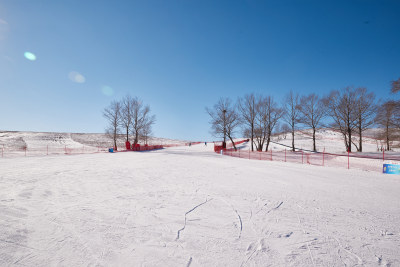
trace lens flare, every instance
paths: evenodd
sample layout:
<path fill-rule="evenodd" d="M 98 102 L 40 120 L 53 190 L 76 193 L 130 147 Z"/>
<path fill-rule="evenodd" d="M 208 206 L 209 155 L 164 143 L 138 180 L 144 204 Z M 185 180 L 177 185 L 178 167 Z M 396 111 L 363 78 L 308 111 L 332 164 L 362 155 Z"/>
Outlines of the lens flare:
<path fill-rule="evenodd" d="M 75 71 L 71 71 L 68 75 L 68 78 L 72 81 L 78 83 L 84 83 L 86 79 L 85 78 L 83 75 Z"/>
<path fill-rule="evenodd" d="M 109 86 L 105 86 L 107 85 L 103 86 L 102 87 L 101 89 L 103 94 L 107 96 L 112 96 L 114 94 L 114 90 Z"/>
<path fill-rule="evenodd" d="M 36 55 L 30 52 L 25 52 L 24 55 L 25 58 L 31 61 L 35 61 L 36 59 Z"/>

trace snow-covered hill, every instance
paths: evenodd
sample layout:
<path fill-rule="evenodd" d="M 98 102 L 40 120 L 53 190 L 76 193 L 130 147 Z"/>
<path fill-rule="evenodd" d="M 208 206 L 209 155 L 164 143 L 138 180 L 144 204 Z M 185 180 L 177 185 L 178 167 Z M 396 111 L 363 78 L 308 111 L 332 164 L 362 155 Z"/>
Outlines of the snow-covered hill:
<path fill-rule="evenodd" d="M 48 147 L 56 149 L 58 148 L 62 149 L 66 147 L 72 149 L 77 148 L 81 148 L 84 146 L 88 148 L 105 148 L 113 146 L 111 138 L 105 134 L 95 133 L 63 133 L 41 132 L 6 131 L 0 131 L 0 147 L 3 147 L 8 150 L 20 150 L 26 148 L 29 150 L 34 150 L 43 149 Z M 167 144 L 184 144 L 186 141 L 162 138 L 151 137 L 148 142 L 150 145 Z M 122 135 L 118 140 L 118 147 L 125 147 L 124 143 L 125 139 Z M 134 140 L 132 136 L 130 140 Z"/>
<path fill-rule="evenodd" d="M 341 133 L 334 131 L 330 129 L 319 129 L 316 133 L 316 141 L 317 151 L 323 152 L 324 148 L 326 152 L 331 153 L 342 153 L 346 152 L 344 142 Z M 366 131 L 363 137 L 363 152 L 377 152 L 382 147 L 384 147 L 384 143 L 380 140 L 376 138 L 379 129 L 371 129 Z M 312 140 L 312 130 L 300 130 L 295 132 L 295 147 L 299 149 L 312 150 L 313 141 Z M 291 133 L 285 133 L 283 134 L 278 134 L 273 136 L 270 146 L 273 150 L 281 150 L 288 149 L 292 146 Z M 358 144 L 358 140 L 357 135 L 353 137 L 354 142 Z M 394 144 L 398 147 L 399 143 L 397 140 Z M 356 151 L 356 149 L 353 145 L 353 151 Z M 395 151 L 398 151 L 398 148 L 394 148 Z"/>

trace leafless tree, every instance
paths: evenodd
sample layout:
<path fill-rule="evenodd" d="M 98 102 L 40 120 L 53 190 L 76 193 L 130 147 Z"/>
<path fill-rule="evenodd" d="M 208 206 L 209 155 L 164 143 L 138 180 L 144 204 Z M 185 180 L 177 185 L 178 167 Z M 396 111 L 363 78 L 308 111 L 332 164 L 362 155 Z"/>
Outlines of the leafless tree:
<path fill-rule="evenodd" d="M 284 114 L 284 110 L 282 108 L 278 107 L 278 104 L 274 101 L 273 97 L 268 96 L 264 99 L 263 103 L 265 106 L 265 112 L 266 130 L 267 135 L 266 146 L 265 151 L 268 151 L 269 146 L 271 139 L 272 134 L 277 124 L 279 119 L 281 119 Z"/>
<path fill-rule="evenodd" d="M 133 105 L 131 106 L 133 107 L 132 112 L 132 133 L 134 136 L 134 145 L 138 144 L 139 139 L 143 134 L 143 130 L 147 128 L 147 132 L 155 122 L 155 116 L 150 114 L 150 108 L 147 104 L 146 107 L 141 100 L 136 97 L 132 100 Z"/>
<path fill-rule="evenodd" d="M 146 124 L 143 128 L 141 138 L 143 140 L 144 144 L 148 144 L 149 137 L 151 136 L 152 132 L 152 127 L 151 127 L 152 125 L 148 123 L 149 124 Z"/>
<path fill-rule="evenodd" d="M 326 115 L 326 108 L 322 100 L 315 94 L 313 93 L 306 96 L 302 96 L 300 100 L 299 111 L 300 109 L 300 116 L 299 121 L 308 127 L 312 128 L 313 144 L 313 151 L 317 151 L 316 146 L 316 129 L 322 125 L 322 120 Z"/>
<path fill-rule="evenodd" d="M 392 101 L 387 101 L 382 105 L 378 108 L 377 113 L 375 118 L 375 122 L 380 126 L 383 127 L 383 134 L 382 139 L 384 139 L 386 144 L 386 150 L 390 150 L 390 144 L 392 140 L 394 137 L 396 127 L 395 118 L 395 114 L 396 104 Z"/>
<path fill-rule="evenodd" d="M 126 137 L 126 141 L 129 141 L 129 135 L 132 124 L 132 118 L 135 101 L 131 96 L 127 95 L 122 99 L 121 104 L 121 124 L 125 131 Z"/>
<path fill-rule="evenodd" d="M 395 106 L 394 107 L 394 111 L 395 123 L 398 129 L 399 128 L 400 130 L 400 100 L 391 100 L 391 105 Z M 392 81 L 391 86 L 391 91 L 392 93 L 396 93 L 400 92 L 400 77 L 398 80 L 394 81 Z"/>
<path fill-rule="evenodd" d="M 296 94 L 292 91 L 291 91 L 286 95 L 283 106 L 284 112 L 283 119 L 287 122 L 291 129 L 292 139 L 292 151 L 295 151 L 294 136 L 296 128 L 297 130 L 296 126 L 299 120 L 300 116 L 300 110 L 299 108 L 300 100 L 299 96 L 296 92 Z"/>
<path fill-rule="evenodd" d="M 332 118 L 333 122 L 331 125 L 332 128 L 338 131 L 343 135 L 344 139 L 345 146 L 347 151 L 351 152 L 352 141 L 352 137 L 353 133 L 357 126 L 357 118 L 355 110 L 356 104 L 356 98 L 354 90 L 350 87 L 347 87 L 339 91 L 340 90 L 336 90 L 332 91 L 329 95 L 324 101 L 325 104 L 328 108 L 329 112 L 329 116 Z"/>
<path fill-rule="evenodd" d="M 368 93 L 366 88 L 361 87 L 355 90 L 355 104 L 354 108 L 356 120 L 356 132 L 358 135 L 358 142 L 359 140 L 358 146 L 354 141 L 353 143 L 357 149 L 357 151 L 362 152 L 362 134 L 366 129 L 370 127 L 374 124 L 374 120 L 376 108 L 375 101 L 375 93 Z"/>
<path fill-rule="evenodd" d="M 239 98 L 238 103 L 238 108 L 243 126 L 244 126 L 244 132 L 248 132 L 250 134 L 251 146 L 252 151 L 254 151 L 254 145 L 253 147 L 254 139 L 254 133 L 255 121 L 257 113 L 257 105 L 256 98 L 254 94 L 248 94 L 250 95 L 246 95 L 242 98 Z"/>
<path fill-rule="evenodd" d="M 391 91 L 392 93 L 396 93 L 400 91 L 400 77 L 399 79 L 391 82 Z"/>
<path fill-rule="evenodd" d="M 109 107 L 105 108 L 103 112 L 103 116 L 107 119 L 108 123 L 108 128 L 107 126 L 106 132 L 110 135 L 113 140 L 114 145 L 114 149 L 117 150 L 117 140 L 119 132 L 119 128 L 121 121 L 121 103 L 117 101 L 113 101 L 109 106 Z"/>
<path fill-rule="evenodd" d="M 232 103 L 229 98 L 220 98 L 216 104 L 214 105 L 212 109 L 206 108 L 207 113 L 210 115 L 211 119 L 210 123 L 211 123 L 212 132 L 215 137 L 222 137 L 224 146 L 225 146 L 227 136 L 233 144 L 235 150 L 237 149 L 233 140 L 233 136 L 239 124 L 239 117 L 236 111 L 236 107 Z"/>
<path fill-rule="evenodd" d="M 277 104 L 271 96 L 263 97 L 260 96 L 257 102 L 257 109 L 255 122 L 254 133 L 256 148 L 259 151 L 261 151 L 266 143 L 266 150 L 267 152 L 270 142 L 272 133 L 278 121 L 281 117 L 283 112 L 282 109 L 277 107 Z"/>
<path fill-rule="evenodd" d="M 283 137 L 283 139 L 286 139 L 287 137 L 287 133 L 290 132 L 290 127 L 285 123 L 284 123 L 280 125 L 280 130 L 279 130 Z"/>

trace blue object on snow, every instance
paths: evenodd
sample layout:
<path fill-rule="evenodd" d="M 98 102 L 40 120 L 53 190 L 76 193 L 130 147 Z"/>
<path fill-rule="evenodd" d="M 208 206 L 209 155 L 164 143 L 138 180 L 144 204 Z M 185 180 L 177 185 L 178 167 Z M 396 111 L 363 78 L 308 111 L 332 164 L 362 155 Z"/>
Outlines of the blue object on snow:
<path fill-rule="evenodd" d="M 400 173 L 400 165 L 394 164 L 383 164 L 383 173 L 390 174 L 395 174 L 399 175 Z"/>
<path fill-rule="evenodd" d="M 114 149 L 113 148 L 109 148 L 109 152 L 112 153 L 114 152 Z"/>

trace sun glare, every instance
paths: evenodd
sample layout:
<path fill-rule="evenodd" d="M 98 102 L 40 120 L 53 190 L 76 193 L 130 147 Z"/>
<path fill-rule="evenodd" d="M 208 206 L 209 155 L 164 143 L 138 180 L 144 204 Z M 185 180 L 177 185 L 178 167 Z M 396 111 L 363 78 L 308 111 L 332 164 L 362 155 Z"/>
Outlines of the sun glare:
<path fill-rule="evenodd" d="M 86 79 L 85 78 L 83 75 L 75 71 L 71 71 L 68 75 L 68 78 L 72 81 L 78 83 L 84 83 Z"/>
<path fill-rule="evenodd" d="M 109 86 L 104 85 L 101 89 L 103 94 L 107 96 L 112 96 L 114 94 L 114 90 Z"/>
<path fill-rule="evenodd" d="M 25 58 L 31 61 L 35 61 L 36 59 L 36 55 L 30 52 L 25 52 L 24 55 Z"/>

